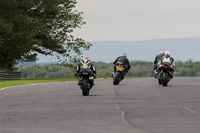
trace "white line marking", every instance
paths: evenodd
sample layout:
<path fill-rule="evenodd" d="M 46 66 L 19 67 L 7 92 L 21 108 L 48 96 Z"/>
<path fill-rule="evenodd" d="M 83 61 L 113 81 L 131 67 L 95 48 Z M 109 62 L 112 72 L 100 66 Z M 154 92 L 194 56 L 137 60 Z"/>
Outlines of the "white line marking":
<path fill-rule="evenodd" d="M 187 107 L 184 107 L 184 108 L 194 114 L 195 113 L 197 113 L 191 109 Z"/>
<path fill-rule="evenodd" d="M 124 123 L 129 126 L 129 123 L 126 121 L 125 116 L 125 112 L 121 109 L 120 108 L 118 103 L 116 103 L 115 107 L 119 110 L 121 111 L 121 118 L 123 119 L 121 119 L 123 123 Z"/>
<path fill-rule="evenodd" d="M 120 105 L 116 104 L 116 108 L 119 110 L 120 110 L 119 106 Z"/>
<path fill-rule="evenodd" d="M 45 84 L 60 83 L 63 83 L 61 82 L 49 82 L 47 83 L 36 83 L 24 85 L 19 85 L 7 87 L 1 88 L 0 90 L 5 90 L 11 88 L 24 87 L 28 86 L 32 86 Z M 69 82 L 68 80 L 67 82 Z"/>

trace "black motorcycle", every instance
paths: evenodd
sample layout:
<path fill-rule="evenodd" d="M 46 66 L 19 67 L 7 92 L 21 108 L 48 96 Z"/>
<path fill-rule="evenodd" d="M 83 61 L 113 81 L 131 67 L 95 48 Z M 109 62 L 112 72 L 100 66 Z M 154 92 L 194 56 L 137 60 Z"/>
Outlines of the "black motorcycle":
<path fill-rule="evenodd" d="M 118 62 L 116 66 L 115 65 L 116 69 L 116 72 L 113 76 L 113 85 L 118 85 L 119 84 L 121 80 L 123 80 L 125 72 L 125 68 L 124 68 L 123 64 Z"/>
<path fill-rule="evenodd" d="M 94 76 L 91 71 L 90 69 L 84 68 L 86 69 L 82 69 L 80 72 L 80 78 L 81 82 L 80 87 L 82 90 L 82 95 L 84 96 L 88 96 L 91 89 L 94 85 Z"/>
<path fill-rule="evenodd" d="M 171 79 L 171 75 L 172 75 L 170 70 L 172 69 L 170 65 L 168 63 L 164 63 L 160 68 L 159 66 L 158 80 L 159 84 L 161 85 L 162 83 L 163 86 L 167 86 L 168 83 Z"/>

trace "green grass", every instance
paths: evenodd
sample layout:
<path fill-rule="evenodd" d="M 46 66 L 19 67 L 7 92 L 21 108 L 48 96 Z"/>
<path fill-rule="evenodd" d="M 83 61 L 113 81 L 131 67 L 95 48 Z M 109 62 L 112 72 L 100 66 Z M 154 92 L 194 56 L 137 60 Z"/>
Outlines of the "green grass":
<path fill-rule="evenodd" d="M 61 82 L 70 81 L 74 81 L 78 80 L 74 77 L 70 78 L 60 78 L 44 79 L 30 79 L 14 80 L 10 80 L 0 81 L 0 89 L 6 87 L 14 86 L 23 85 L 33 84 L 40 83 L 56 82 Z"/>
<path fill-rule="evenodd" d="M 0 89 L 2 88 L 14 86 L 24 85 L 33 84 L 42 83 L 57 82 L 73 81 L 76 81 L 77 80 L 76 77 L 71 77 L 67 78 L 60 78 L 44 79 L 30 79 L 14 80 L 10 80 L 0 81 Z M 97 78 L 111 78 L 111 76 L 109 75 L 107 76 L 97 76 Z M 126 78 L 136 78 L 133 76 L 126 76 Z"/>

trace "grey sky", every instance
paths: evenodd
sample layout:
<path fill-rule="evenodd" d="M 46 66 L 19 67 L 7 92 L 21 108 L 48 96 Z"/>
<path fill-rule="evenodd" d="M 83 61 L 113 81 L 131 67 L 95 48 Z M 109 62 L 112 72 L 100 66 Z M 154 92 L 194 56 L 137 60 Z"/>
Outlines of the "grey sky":
<path fill-rule="evenodd" d="M 76 9 L 80 12 L 84 12 L 83 17 L 87 24 L 83 25 L 81 29 L 77 29 L 74 33 L 75 37 L 80 37 L 88 41 L 97 41 L 114 40 L 127 41 L 146 40 L 150 39 L 171 38 L 197 37 L 200 37 L 200 0 L 77 0 L 77 5 Z"/>

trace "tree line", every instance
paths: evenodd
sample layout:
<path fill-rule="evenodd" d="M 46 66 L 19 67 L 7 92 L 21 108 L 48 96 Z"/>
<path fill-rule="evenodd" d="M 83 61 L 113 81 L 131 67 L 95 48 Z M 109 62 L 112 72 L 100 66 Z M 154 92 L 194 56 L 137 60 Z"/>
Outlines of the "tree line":
<path fill-rule="evenodd" d="M 73 66 L 75 67 L 71 67 L 63 65 L 54 64 L 38 65 L 37 63 L 37 65 L 26 67 L 19 66 L 17 69 L 18 69 L 18 71 L 22 72 L 22 78 L 26 79 L 27 78 L 48 78 L 67 77 L 73 77 L 76 72 L 76 65 Z M 179 61 L 177 61 L 176 64 L 174 75 L 176 77 L 181 77 L 192 76 L 190 77 L 196 76 L 200 76 L 200 62 L 193 62 L 190 60 L 185 62 Z M 154 77 L 153 62 L 141 61 L 130 61 L 131 68 L 127 74 L 127 76 L 146 77 Z M 97 77 L 100 76 L 107 76 L 112 74 L 113 70 L 113 64 L 111 63 L 97 62 L 92 63 L 94 64 L 97 71 Z"/>

